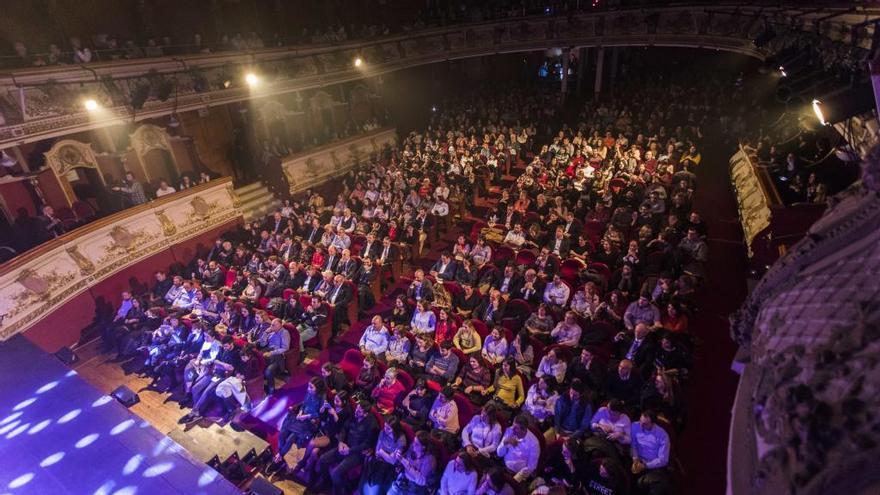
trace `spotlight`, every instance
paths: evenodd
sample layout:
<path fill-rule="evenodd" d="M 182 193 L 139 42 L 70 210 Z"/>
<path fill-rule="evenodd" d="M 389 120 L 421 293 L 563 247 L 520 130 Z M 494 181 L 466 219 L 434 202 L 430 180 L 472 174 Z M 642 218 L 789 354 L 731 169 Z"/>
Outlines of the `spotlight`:
<path fill-rule="evenodd" d="M 85 109 L 89 112 L 94 112 L 98 110 L 99 106 L 96 100 L 90 98 L 85 100 L 83 104 Z"/>
<path fill-rule="evenodd" d="M 788 75 L 784 67 L 783 66 L 779 66 L 778 69 L 780 76 L 784 78 L 788 76 Z"/>
<path fill-rule="evenodd" d="M 232 81 L 227 79 L 226 81 L 225 79 L 222 83 L 223 88 L 226 89 L 230 88 L 232 84 Z"/>
<path fill-rule="evenodd" d="M 812 99 L 812 108 L 815 115 L 822 125 L 828 125 L 829 123 L 825 118 L 821 101 L 817 99 Z"/>
<path fill-rule="evenodd" d="M 356 57 L 354 61 L 354 66 L 357 67 L 361 67 L 363 63 L 363 61 L 360 57 Z"/>
<path fill-rule="evenodd" d="M 250 87 L 254 87 L 258 85 L 260 81 L 257 75 L 253 73 L 250 72 L 245 75 L 245 81 Z"/>
<path fill-rule="evenodd" d="M 850 118 L 864 113 L 875 107 L 875 100 L 872 86 L 869 80 L 853 85 L 844 87 L 813 99 L 811 104 L 814 114 L 822 125 L 830 125 L 845 121 Z"/>

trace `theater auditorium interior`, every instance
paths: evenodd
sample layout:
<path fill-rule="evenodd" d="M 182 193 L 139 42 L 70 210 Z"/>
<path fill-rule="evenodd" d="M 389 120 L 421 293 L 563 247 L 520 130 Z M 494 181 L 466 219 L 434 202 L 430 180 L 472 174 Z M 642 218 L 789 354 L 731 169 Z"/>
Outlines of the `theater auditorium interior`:
<path fill-rule="evenodd" d="M 799 495 L 880 493 L 880 151 L 877 98 L 880 93 L 880 5 L 869 1 L 461 0 L 3 0 L 0 33 L 0 493 L 14 495 L 302 494 L 365 495 Z"/>

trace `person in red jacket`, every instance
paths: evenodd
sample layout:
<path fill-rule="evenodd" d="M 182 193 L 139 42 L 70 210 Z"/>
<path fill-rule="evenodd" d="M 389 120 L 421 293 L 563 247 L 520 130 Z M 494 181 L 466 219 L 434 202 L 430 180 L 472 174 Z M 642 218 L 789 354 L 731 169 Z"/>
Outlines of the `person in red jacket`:
<path fill-rule="evenodd" d="M 397 378 L 397 368 L 391 367 L 386 370 L 383 378 L 376 387 L 372 389 L 371 396 L 376 402 L 377 407 L 383 414 L 388 414 L 394 411 L 397 401 L 406 391 L 404 386 Z"/>

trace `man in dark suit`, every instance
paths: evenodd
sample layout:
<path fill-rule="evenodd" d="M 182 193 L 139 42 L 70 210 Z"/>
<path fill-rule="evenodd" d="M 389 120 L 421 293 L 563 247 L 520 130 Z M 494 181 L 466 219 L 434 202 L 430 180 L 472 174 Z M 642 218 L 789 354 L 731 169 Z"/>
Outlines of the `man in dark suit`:
<path fill-rule="evenodd" d="M 47 205 L 42 207 L 42 215 L 37 217 L 37 231 L 42 238 L 41 243 L 57 237 L 64 233 L 65 229 L 61 220 L 55 216 L 54 210 L 52 206 Z"/>
<path fill-rule="evenodd" d="M 613 373 L 608 379 L 606 383 L 606 394 L 609 399 L 617 399 L 624 403 L 624 406 L 628 413 L 634 412 L 639 404 L 643 382 L 633 369 L 633 363 L 625 358 L 618 365 L 617 373 Z"/>
<path fill-rule="evenodd" d="M 336 272 L 336 268 L 339 262 L 340 258 L 340 254 L 335 246 L 330 246 L 327 252 L 327 256 L 324 264 L 321 271 L 329 271 Z"/>
<path fill-rule="evenodd" d="M 335 275 L 332 288 L 327 291 L 325 297 L 333 312 L 332 331 L 333 338 L 338 335 L 342 324 L 350 324 L 348 316 L 348 305 L 352 302 L 354 295 L 351 288 L 342 275 Z"/>
<path fill-rule="evenodd" d="M 353 259 L 349 249 L 343 249 L 341 257 L 337 264 L 335 272 L 343 276 L 347 280 L 351 280 L 356 273 L 359 267 L 357 260 Z"/>
<path fill-rule="evenodd" d="M 457 267 L 456 263 L 448 252 L 443 252 L 441 255 L 439 260 L 431 267 L 430 274 L 436 278 L 438 278 L 449 281 L 454 280 Z"/>
<path fill-rule="evenodd" d="M 500 291 L 492 289 L 489 294 L 480 304 L 476 309 L 473 316 L 490 326 L 495 325 L 500 325 L 503 318 L 505 307 Z"/>
<path fill-rule="evenodd" d="M 317 267 L 312 266 L 308 268 L 307 273 L 303 281 L 302 286 L 303 291 L 309 293 L 313 293 L 315 290 L 323 280 L 322 274 L 318 271 Z"/>
<path fill-rule="evenodd" d="M 286 226 L 286 220 L 282 216 L 280 211 L 276 210 L 272 216 L 268 219 L 263 228 L 268 231 L 273 235 L 279 234 L 283 231 Z"/>
<path fill-rule="evenodd" d="M 511 299 L 523 299 L 533 305 L 541 303 L 546 283 L 538 277 L 535 269 L 529 267 L 526 271 L 524 276 L 520 278 L 511 290 L 510 295 Z"/>
<path fill-rule="evenodd" d="M 561 259 L 567 258 L 570 248 L 570 239 L 566 238 L 564 231 L 561 227 L 558 227 L 553 238 L 551 239 L 547 245 L 547 249 Z"/>
<path fill-rule="evenodd" d="M 505 267 L 503 271 L 497 272 L 494 280 L 492 284 L 492 288 L 500 291 L 502 295 L 510 295 L 514 288 L 521 284 L 521 277 L 516 272 L 513 264 L 509 263 Z"/>
<path fill-rule="evenodd" d="M 288 266 L 288 278 L 287 287 L 296 290 L 302 288 L 307 275 L 306 276 L 306 271 L 300 263 L 295 261 L 291 261 Z"/>
<path fill-rule="evenodd" d="M 279 260 L 277 256 L 273 255 L 266 260 L 267 269 L 262 276 L 267 280 L 266 297 L 276 297 L 281 295 L 283 290 L 287 287 L 289 273 L 286 265 Z"/>
<path fill-rule="evenodd" d="M 377 264 L 380 268 L 383 275 L 390 272 L 393 274 L 392 267 L 392 263 L 396 261 L 400 258 L 398 248 L 392 242 L 390 238 L 386 236 L 382 241 L 382 245 L 377 256 Z M 394 281 L 392 276 L 392 282 Z"/>
<path fill-rule="evenodd" d="M 298 256 L 300 248 L 299 244 L 294 242 L 291 237 L 286 237 L 283 242 L 278 248 L 278 256 L 280 260 L 286 263 L 294 259 Z"/>
<path fill-rule="evenodd" d="M 207 289 L 213 290 L 218 288 L 225 284 L 225 273 L 220 268 L 217 262 L 211 259 L 207 264 L 201 275 L 202 286 Z"/>
<path fill-rule="evenodd" d="M 632 362 L 635 367 L 643 377 L 650 371 L 652 365 L 655 348 L 655 343 L 651 337 L 649 327 L 644 323 L 637 323 L 632 334 L 625 332 L 618 333 L 614 338 L 614 350 L 613 354 L 616 359 L 626 359 Z"/>
<path fill-rule="evenodd" d="M 549 247 L 544 247 L 537 258 L 534 265 L 539 274 L 543 273 L 546 278 L 552 278 L 559 268 L 558 263 L 551 255 Z"/>
<path fill-rule="evenodd" d="M 311 245 L 314 245 L 319 242 L 324 232 L 324 228 L 320 225 L 320 220 L 315 217 L 312 221 L 311 227 L 306 229 L 305 235 L 304 239 Z"/>
<path fill-rule="evenodd" d="M 407 291 L 408 298 L 418 301 L 424 300 L 429 302 L 433 301 L 434 297 L 433 285 L 430 280 L 426 279 L 423 270 L 419 269 L 414 272 L 414 279 Z"/>
<path fill-rule="evenodd" d="M 456 313 L 465 317 L 470 318 L 474 311 L 479 305 L 481 301 L 479 293 L 471 285 L 464 285 L 461 292 L 457 293 L 453 298 L 452 305 Z"/>
<path fill-rule="evenodd" d="M 580 224 L 576 221 L 574 213 L 570 211 L 566 213 L 564 221 L 560 225 L 566 238 L 570 240 L 573 239 L 577 239 L 581 232 L 582 228 Z"/>
<path fill-rule="evenodd" d="M 373 233 L 369 233 L 366 237 L 366 242 L 361 251 L 360 256 L 362 258 L 369 258 L 374 259 L 378 258 L 382 250 L 382 246 L 381 242 L 377 241 L 376 237 Z"/>
<path fill-rule="evenodd" d="M 362 258 L 362 264 L 352 278 L 353 281 L 356 286 L 358 294 L 359 310 L 364 311 L 370 309 L 375 305 L 375 299 L 372 292 L 372 284 L 378 274 L 378 270 L 373 266 L 373 262 L 371 258 Z"/>

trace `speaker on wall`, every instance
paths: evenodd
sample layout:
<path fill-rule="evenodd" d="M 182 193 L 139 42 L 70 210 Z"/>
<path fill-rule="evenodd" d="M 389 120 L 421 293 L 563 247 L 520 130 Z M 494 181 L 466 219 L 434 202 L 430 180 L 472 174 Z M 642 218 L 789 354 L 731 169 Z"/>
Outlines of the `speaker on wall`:
<path fill-rule="evenodd" d="M 251 495 L 283 495 L 283 491 L 265 478 L 261 476 L 256 476 L 253 480 L 247 493 Z"/>
<path fill-rule="evenodd" d="M 120 386 L 111 393 L 111 396 L 121 403 L 127 408 L 139 402 L 139 396 L 125 385 Z"/>

